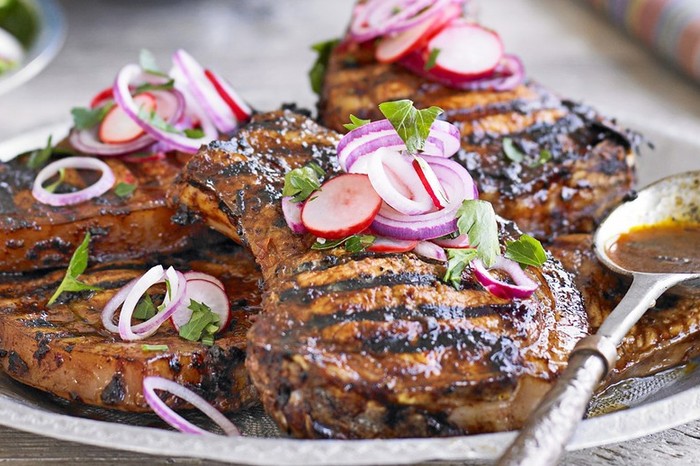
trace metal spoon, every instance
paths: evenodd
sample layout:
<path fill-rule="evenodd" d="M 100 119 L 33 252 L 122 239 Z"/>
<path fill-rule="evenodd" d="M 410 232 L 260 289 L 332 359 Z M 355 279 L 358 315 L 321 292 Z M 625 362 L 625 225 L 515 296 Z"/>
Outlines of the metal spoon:
<path fill-rule="evenodd" d="M 601 262 L 616 272 L 633 277 L 632 285 L 625 296 L 603 323 L 596 334 L 583 338 L 576 346 L 570 356 L 567 368 L 530 417 L 516 439 L 499 460 L 498 465 L 503 466 L 524 465 L 531 466 L 556 464 L 584 414 L 588 403 L 596 387 L 614 365 L 618 357 L 616 348 L 631 328 L 654 303 L 658 297 L 671 287 L 683 283 L 685 287 L 700 288 L 700 270 L 689 273 L 648 273 L 626 269 L 614 262 L 608 254 L 607 246 L 619 235 L 636 226 L 657 224 L 672 218 L 690 222 L 700 222 L 700 170 L 664 178 L 642 190 L 635 199 L 618 206 L 599 227 L 594 237 L 594 245 L 596 253 Z"/>

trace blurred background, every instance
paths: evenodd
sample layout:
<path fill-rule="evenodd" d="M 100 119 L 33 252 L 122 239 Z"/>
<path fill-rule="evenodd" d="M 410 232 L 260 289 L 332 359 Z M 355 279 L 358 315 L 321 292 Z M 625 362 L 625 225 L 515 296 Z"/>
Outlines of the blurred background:
<path fill-rule="evenodd" d="M 258 109 L 271 109 L 283 102 L 297 102 L 302 106 L 313 107 L 315 99 L 310 89 L 306 73 L 314 58 L 310 44 L 341 35 L 350 16 L 352 0 L 59 0 L 66 13 L 67 33 L 65 45 L 55 58 L 38 76 L 0 96 L 0 141 L 39 126 L 68 119 L 70 107 L 86 105 L 97 91 L 110 86 L 119 68 L 137 60 L 140 49 L 147 48 L 154 53 L 162 67 L 168 67 L 171 52 L 183 47 L 203 64 L 220 72 L 234 84 L 242 96 Z M 588 0 L 480 0 L 476 4 L 481 22 L 500 31 L 508 51 L 521 55 L 526 65 L 528 75 L 567 97 L 587 102 L 631 125 L 662 126 L 681 137 L 698 140 L 700 136 L 700 85 L 630 37 L 593 6 L 607 2 Z M 681 0 L 698 6 L 699 0 Z M 610 1 L 619 8 L 624 0 Z M 0 0 L 1 6 L 15 0 Z"/>

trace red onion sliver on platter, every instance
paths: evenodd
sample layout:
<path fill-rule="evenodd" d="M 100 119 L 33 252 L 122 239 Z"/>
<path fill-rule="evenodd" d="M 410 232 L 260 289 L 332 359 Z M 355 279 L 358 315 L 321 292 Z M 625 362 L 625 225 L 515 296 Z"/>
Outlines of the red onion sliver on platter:
<path fill-rule="evenodd" d="M 35 199 L 42 203 L 54 206 L 62 206 L 78 204 L 103 194 L 114 186 L 115 178 L 113 172 L 109 166 L 104 162 L 98 159 L 89 157 L 67 157 L 55 161 L 45 166 L 38 174 L 34 182 L 32 193 Z M 60 194 L 51 193 L 43 187 L 44 183 L 59 172 L 59 170 L 68 168 L 79 169 L 97 170 L 103 173 L 96 183 L 86 188 L 75 192 Z"/>
<path fill-rule="evenodd" d="M 474 274 L 477 279 L 489 292 L 498 297 L 509 299 L 518 298 L 522 299 L 529 298 L 538 287 L 537 283 L 532 280 L 522 269 L 518 263 L 502 256 L 498 256 L 495 263 L 490 269 L 494 269 L 503 271 L 509 274 L 514 283 L 509 283 L 498 279 L 491 274 L 480 259 L 476 259 L 471 263 Z"/>

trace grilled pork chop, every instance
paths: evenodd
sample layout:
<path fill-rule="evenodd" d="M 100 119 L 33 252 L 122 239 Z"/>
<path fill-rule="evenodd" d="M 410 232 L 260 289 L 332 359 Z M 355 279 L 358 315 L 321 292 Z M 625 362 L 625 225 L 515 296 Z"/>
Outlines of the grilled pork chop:
<path fill-rule="evenodd" d="M 113 158 L 104 160 L 114 171 L 116 183 L 123 182 L 137 185 L 134 193 L 126 198 L 119 198 L 112 189 L 103 195 L 73 206 L 54 207 L 36 201 L 30 192 L 37 172 L 27 167 L 28 155 L 20 156 L 9 162 L 0 164 L 0 272 L 18 272 L 66 266 L 73 252 L 83 239 L 86 231 L 90 231 L 93 236 L 91 261 L 103 263 L 141 257 L 157 252 L 164 254 L 183 250 L 191 245 L 193 236 L 203 234 L 202 227 L 188 224 L 187 220 L 166 204 L 165 191 L 190 155 L 179 154 L 155 163 L 126 163 Z M 61 190 L 79 189 L 94 182 L 95 172 L 68 171 Z"/>
<path fill-rule="evenodd" d="M 65 293 L 49 308 L 46 303 L 62 279 L 64 271 L 60 271 L 22 276 L 14 275 L 0 276 L 0 367 L 14 379 L 66 399 L 107 408 L 138 412 L 150 410 L 142 394 L 142 379 L 148 375 L 157 375 L 178 381 L 200 393 L 220 410 L 231 411 L 256 402 L 258 398 L 248 379 L 244 365 L 245 335 L 250 323 L 249 319 L 259 308 L 258 271 L 249 255 L 237 246 L 223 244 L 215 249 L 207 249 L 176 257 L 143 259 L 117 264 L 99 264 L 90 268 L 81 278 L 87 283 L 102 287 L 102 292 Z M 229 327 L 216 338 L 212 348 L 180 338 L 168 321 L 155 335 L 143 341 L 123 342 L 118 336 L 104 329 L 100 318 L 103 307 L 122 285 L 144 273 L 150 266 L 149 262 L 172 265 L 183 271 L 193 269 L 214 275 L 222 280 L 232 304 L 233 318 Z M 144 351 L 143 345 L 168 345 L 165 351 Z M 173 407 L 182 407 L 182 400 L 169 396 L 165 401 Z"/>
<path fill-rule="evenodd" d="M 266 408 L 284 430 L 300 437 L 364 438 L 449 435 L 507 429 L 519 426 L 559 373 L 576 341 L 587 333 L 588 326 L 580 297 L 569 275 L 552 259 L 530 274 L 541 286 L 531 299 L 510 301 L 496 298 L 471 279 L 459 291 L 441 282 L 445 265 L 411 254 L 348 253 L 343 250 L 311 251 L 312 237 L 294 235 L 285 224 L 280 205 L 283 177 L 288 170 L 314 161 L 333 173 L 332 159 L 338 135 L 293 112 L 281 111 L 256 116 L 229 142 L 216 142 L 201 151 L 187 165 L 173 191 L 176 198 L 232 238 L 248 244 L 262 270 L 265 286 L 263 309 L 248 334 L 247 368 Z M 519 234 L 513 223 L 500 222 L 501 236 L 511 238 Z"/>
<path fill-rule="evenodd" d="M 618 349 L 619 359 L 617 365 L 608 377 L 607 383 L 613 383 L 624 378 L 644 376 L 681 363 L 700 355 L 700 296 L 674 294 L 669 292 L 657 300 L 656 305 L 648 311 L 630 331 Z M 590 235 L 568 235 L 557 238 L 551 246 L 551 251 L 575 277 L 578 289 L 582 292 L 587 313 L 592 330 L 596 330 L 621 299 L 629 287 L 630 283 L 629 279 L 614 273 L 603 266 L 597 259 L 592 247 L 592 239 Z"/>
<path fill-rule="evenodd" d="M 507 92 L 476 91 L 468 92 L 451 89 L 417 76 L 395 64 L 381 64 L 375 61 L 373 47 L 346 42 L 335 48 L 331 56 L 318 108 L 321 124 L 343 133 L 350 114 L 369 119 L 383 119 L 377 107 L 382 102 L 407 98 L 413 100 L 419 109 L 435 105 L 445 110 L 444 117 L 459 127 L 462 137 L 462 149 L 455 157 L 469 169 L 479 187 L 481 198 L 490 201 L 499 215 L 515 221 L 525 231 L 547 241 L 554 235 L 575 232 L 592 232 L 597 224 L 632 188 L 635 136 L 620 130 L 590 108 L 561 99 L 538 84 L 530 82 Z M 511 138 L 520 153 L 525 154 L 523 162 L 515 162 L 504 154 L 503 143 L 505 137 Z"/>

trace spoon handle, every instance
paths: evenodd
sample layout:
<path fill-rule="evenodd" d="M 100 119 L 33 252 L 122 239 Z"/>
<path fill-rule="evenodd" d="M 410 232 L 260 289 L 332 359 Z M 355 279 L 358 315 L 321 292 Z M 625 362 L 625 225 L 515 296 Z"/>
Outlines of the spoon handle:
<path fill-rule="evenodd" d="M 588 351 L 577 351 L 571 355 L 567 368 L 543 401 L 531 415 L 514 442 L 499 460 L 498 466 L 544 466 L 555 465 L 563 452 L 566 445 L 584 414 L 588 403 L 596 387 L 607 371 L 607 360 L 601 353 Z"/>

